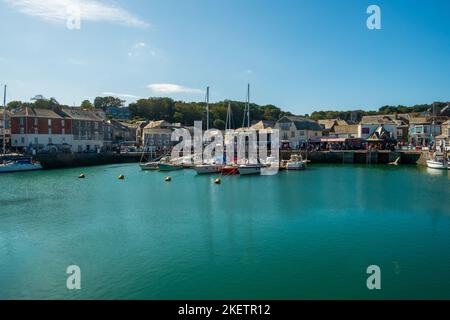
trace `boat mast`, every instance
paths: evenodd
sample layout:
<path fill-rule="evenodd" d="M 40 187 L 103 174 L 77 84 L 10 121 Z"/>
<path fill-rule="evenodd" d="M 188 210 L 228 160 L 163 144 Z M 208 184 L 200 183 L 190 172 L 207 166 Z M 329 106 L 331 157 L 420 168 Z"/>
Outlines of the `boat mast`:
<path fill-rule="evenodd" d="M 250 128 L 250 84 L 248 84 L 247 89 L 247 98 L 244 110 L 244 115 L 242 127 L 244 128 L 246 124 L 245 121 L 246 117 L 247 119 L 247 127 Z"/>
<path fill-rule="evenodd" d="M 206 130 L 209 130 L 209 92 L 210 88 L 208 85 L 206 92 L 206 115 L 207 119 Z"/>
<path fill-rule="evenodd" d="M 226 120 L 225 126 L 225 130 L 231 129 L 231 104 L 229 100 L 228 104 Z"/>
<path fill-rule="evenodd" d="M 7 86 L 5 84 L 4 87 L 4 91 L 3 108 L 3 155 L 6 155 L 6 120 L 7 122 L 6 115 L 7 115 L 6 110 L 6 90 Z"/>

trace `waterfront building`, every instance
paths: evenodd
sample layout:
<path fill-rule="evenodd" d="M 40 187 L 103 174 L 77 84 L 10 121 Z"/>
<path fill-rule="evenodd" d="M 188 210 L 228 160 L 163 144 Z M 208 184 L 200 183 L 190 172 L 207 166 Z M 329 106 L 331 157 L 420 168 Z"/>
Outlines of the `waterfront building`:
<path fill-rule="evenodd" d="M 40 109 L 29 107 L 24 107 L 11 115 L 11 145 L 15 148 L 39 152 L 43 151 L 52 152 L 70 151 L 71 146 L 73 142 L 72 127 L 72 119 L 65 113 L 60 110 Z"/>
<path fill-rule="evenodd" d="M 397 119 L 395 115 L 378 115 L 374 116 L 363 116 L 361 121 L 358 127 L 358 138 L 366 140 L 376 132 L 381 127 L 388 132 L 390 136 L 393 140 L 397 140 L 397 126 L 400 124 Z"/>
<path fill-rule="evenodd" d="M 99 152 L 104 147 L 105 137 L 105 128 L 107 125 L 104 120 L 103 113 L 97 110 L 83 110 L 79 108 L 62 108 L 62 110 L 71 120 L 73 139 L 71 148 L 73 152 Z"/>
<path fill-rule="evenodd" d="M 322 136 L 322 127 L 316 122 L 302 117 L 292 116 L 284 116 L 276 122 L 275 129 L 279 129 L 280 139 L 283 147 L 298 148 L 302 145 L 306 144 L 309 142 L 320 140 Z"/>
<path fill-rule="evenodd" d="M 338 125 L 333 127 L 333 131 L 328 135 L 330 136 L 338 138 L 347 138 L 351 139 L 358 138 L 358 130 L 359 126 L 354 124 L 345 124 L 343 125 Z"/>
<path fill-rule="evenodd" d="M 445 121 L 447 122 L 442 123 L 441 128 L 441 134 L 437 136 L 436 137 L 436 146 L 440 146 L 444 144 L 444 142 L 446 146 L 449 150 L 450 148 L 450 120 Z"/>
<path fill-rule="evenodd" d="M 6 120 L 2 117 L 4 117 L 3 110 L 0 113 L 0 146 L 3 146 L 3 138 L 5 137 L 6 144 L 7 146 L 10 145 L 11 135 L 10 120 L 10 115 L 8 112 L 6 116 Z"/>
<path fill-rule="evenodd" d="M 138 142 L 136 133 L 138 126 L 137 124 L 132 124 L 111 119 L 107 121 L 107 125 L 112 129 L 112 143 L 117 144 L 136 145 Z"/>
<path fill-rule="evenodd" d="M 171 135 L 174 129 L 182 127 L 178 124 L 172 124 L 164 120 L 158 121 L 152 121 L 144 127 L 143 132 L 144 139 L 144 144 L 146 151 L 154 151 L 167 150 L 174 144 L 171 140 Z"/>
<path fill-rule="evenodd" d="M 318 124 L 322 127 L 322 136 L 327 136 L 331 135 L 335 132 L 335 128 L 339 126 L 344 126 L 349 124 L 344 120 L 338 119 L 324 119 L 322 120 L 317 120 Z"/>
<path fill-rule="evenodd" d="M 432 117 L 424 116 L 419 117 L 410 118 L 409 129 L 409 137 L 410 143 L 416 146 L 426 146 L 430 144 L 430 142 L 434 141 L 435 137 L 440 136 L 441 132 L 440 126 L 437 121 L 433 121 Z"/>

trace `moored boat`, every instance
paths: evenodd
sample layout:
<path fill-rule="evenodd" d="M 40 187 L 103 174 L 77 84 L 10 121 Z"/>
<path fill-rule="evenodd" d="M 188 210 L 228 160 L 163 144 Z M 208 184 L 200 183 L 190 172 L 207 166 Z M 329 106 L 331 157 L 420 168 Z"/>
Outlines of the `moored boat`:
<path fill-rule="evenodd" d="M 230 165 L 226 165 L 221 168 L 221 171 L 222 175 L 235 175 L 239 174 L 239 167 L 236 165 L 232 164 Z"/>
<path fill-rule="evenodd" d="M 302 159 L 302 157 L 296 154 L 292 154 L 290 160 L 287 161 L 285 167 L 286 170 L 302 170 L 306 169 L 306 164 L 307 162 Z"/>
<path fill-rule="evenodd" d="M 182 164 L 170 163 L 166 163 L 160 162 L 158 166 L 158 169 L 161 171 L 171 171 L 180 170 L 184 169 L 184 168 Z"/>
<path fill-rule="evenodd" d="M 0 173 L 20 172 L 27 171 L 33 171 L 40 170 L 42 169 L 42 165 L 38 162 L 32 160 L 34 159 L 31 158 L 23 158 L 19 159 L 0 164 Z"/>
<path fill-rule="evenodd" d="M 197 165 L 192 168 L 198 173 L 196 174 L 209 174 L 220 173 L 223 167 L 223 165 L 217 164 L 203 164 L 201 165 Z"/>
<path fill-rule="evenodd" d="M 242 175 L 256 175 L 261 173 L 262 164 L 243 164 L 238 167 L 239 174 Z"/>
<path fill-rule="evenodd" d="M 448 161 L 442 160 L 427 160 L 427 164 L 428 168 L 437 169 L 450 170 L 450 167 Z"/>
<path fill-rule="evenodd" d="M 435 152 L 432 157 L 432 158 L 426 161 L 428 168 L 436 169 L 449 170 L 450 170 L 450 166 L 449 164 L 447 152 L 442 153 L 442 154 Z"/>

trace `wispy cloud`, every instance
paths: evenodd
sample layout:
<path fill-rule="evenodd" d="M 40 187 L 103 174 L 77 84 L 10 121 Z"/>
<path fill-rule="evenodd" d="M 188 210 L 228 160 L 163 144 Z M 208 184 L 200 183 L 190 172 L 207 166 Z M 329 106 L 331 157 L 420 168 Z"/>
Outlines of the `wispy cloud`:
<path fill-rule="evenodd" d="M 141 97 L 130 94 L 123 93 L 107 92 L 102 92 L 102 95 L 107 96 L 111 96 L 123 98 L 130 99 L 138 99 Z"/>
<path fill-rule="evenodd" d="M 191 93 L 198 94 L 203 93 L 203 91 L 199 89 L 192 88 L 186 87 L 180 85 L 174 84 L 161 83 L 159 84 L 152 84 L 148 85 L 148 89 L 149 87 L 153 92 L 160 93 L 168 94 L 183 93 Z"/>
<path fill-rule="evenodd" d="M 150 48 L 145 42 L 139 42 L 135 44 L 134 44 L 129 51 L 128 54 L 129 57 L 136 57 L 147 53 L 151 55 L 152 56 L 156 56 L 156 52 L 155 50 Z"/>
<path fill-rule="evenodd" d="M 80 14 L 81 21 L 103 21 L 122 24 L 134 27 L 149 27 L 148 23 L 140 19 L 119 6 L 108 4 L 98 0 L 2 0 L 26 15 L 37 17 L 50 22 L 65 23 L 71 14 L 70 11 L 76 9 Z"/>
<path fill-rule="evenodd" d="M 78 59 L 74 58 L 68 58 L 67 61 L 70 64 L 77 66 L 82 66 L 86 65 L 86 62 L 83 60 Z"/>

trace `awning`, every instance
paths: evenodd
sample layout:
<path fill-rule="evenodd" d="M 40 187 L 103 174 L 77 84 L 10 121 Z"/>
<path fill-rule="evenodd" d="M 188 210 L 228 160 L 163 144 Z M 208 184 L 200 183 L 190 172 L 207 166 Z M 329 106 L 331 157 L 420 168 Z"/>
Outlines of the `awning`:
<path fill-rule="evenodd" d="M 323 142 L 346 142 L 347 139 L 345 138 L 321 138 L 320 141 Z"/>

